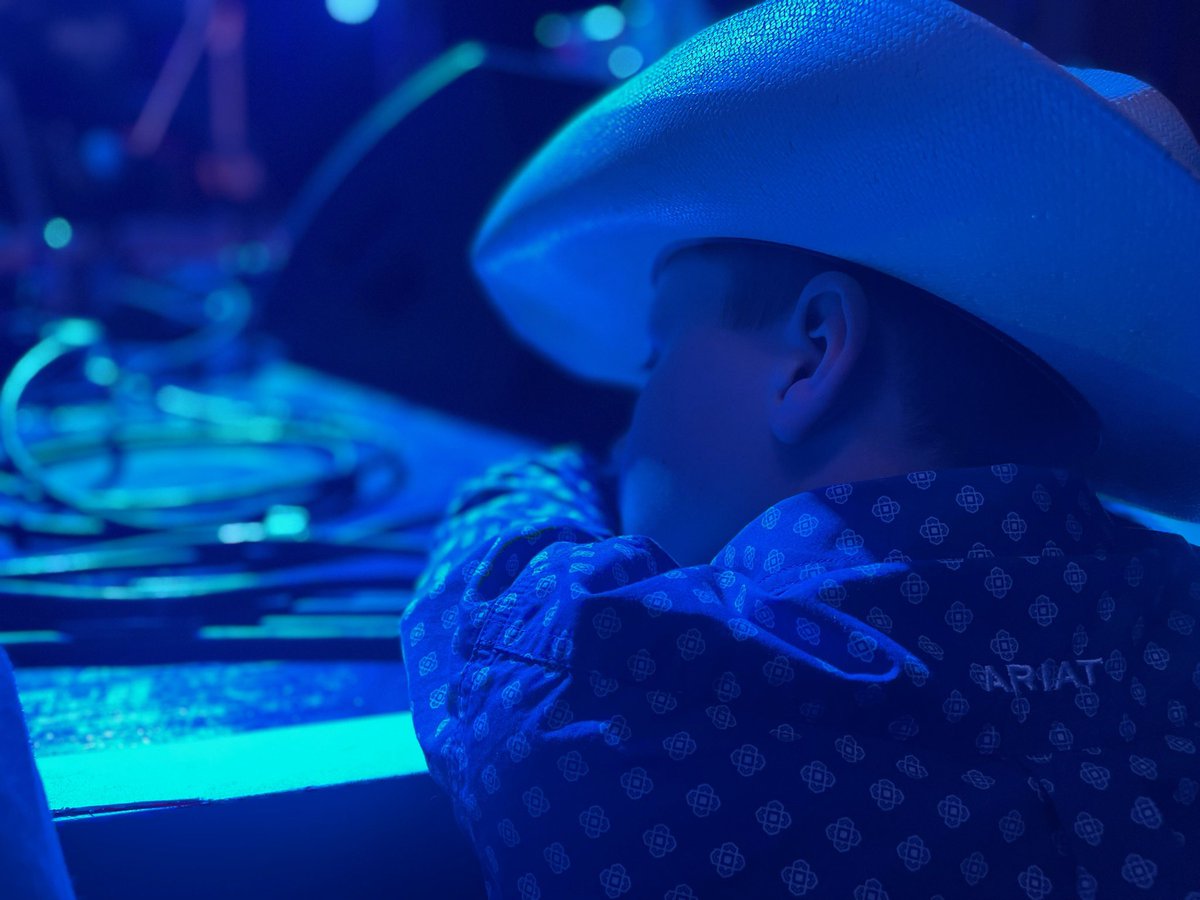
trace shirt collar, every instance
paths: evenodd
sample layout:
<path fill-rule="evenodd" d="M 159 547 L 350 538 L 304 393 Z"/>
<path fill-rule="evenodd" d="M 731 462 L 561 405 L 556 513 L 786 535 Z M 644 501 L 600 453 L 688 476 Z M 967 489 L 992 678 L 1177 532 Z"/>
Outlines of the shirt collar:
<path fill-rule="evenodd" d="M 1080 470 L 1000 463 L 993 465 L 916 471 L 858 481 L 833 484 L 794 495 L 774 505 L 744 527 L 712 560 L 712 566 L 746 575 L 770 588 L 838 569 L 861 568 L 871 575 L 882 563 L 903 563 L 918 559 L 937 559 L 952 567 L 966 558 L 997 556 L 1033 556 L 1090 553 L 1103 555 L 1115 546 L 1116 527 Z"/>

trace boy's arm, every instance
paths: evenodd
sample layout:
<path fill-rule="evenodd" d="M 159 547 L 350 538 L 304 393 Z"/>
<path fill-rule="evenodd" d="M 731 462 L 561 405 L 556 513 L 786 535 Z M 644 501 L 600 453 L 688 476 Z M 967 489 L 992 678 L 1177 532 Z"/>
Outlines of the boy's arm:
<path fill-rule="evenodd" d="M 460 769 L 454 758 L 463 676 L 489 622 L 495 626 L 520 609 L 527 615 L 542 607 L 557 607 L 558 600 L 639 581 L 676 564 L 648 538 L 613 535 L 615 516 L 612 484 L 595 458 L 571 446 L 561 446 L 542 453 L 497 465 L 462 486 L 434 535 L 434 549 L 401 621 L 400 631 L 416 730 L 434 778 L 453 794 Z"/>
<path fill-rule="evenodd" d="M 714 565 L 681 567 L 649 536 L 615 535 L 593 518 L 556 475 L 572 469 L 562 461 L 516 466 L 465 491 L 448 521 L 447 538 L 458 528 L 469 532 L 439 551 L 400 626 L 415 731 L 434 780 L 454 798 L 458 822 L 479 847 L 495 837 L 475 833 L 482 806 L 500 785 L 483 766 L 523 760 L 542 737 L 537 722 L 550 722 L 554 697 L 579 696 L 593 711 L 572 724 L 570 740 L 622 739 L 609 731 L 635 712 L 613 704 L 611 719 L 592 706 L 623 685 L 637 685 L 639 695 L 673 698 L 674 692 L 705 688 L 734 667 L 752 677 L 771 668 L 779 657 L 771 641 L 741 643 L 761 629 L 765 617 L 801 615 L 824 636 L 819 653 L 791 653 L 790 666 L 803 668 L 815 694 L 831 690 L 839 703 L 846 698 L 848 671 L 882 682 L 895 678 L 904 663 L 903 649 L 869 625 L 824 603 L 814 590 L 793 596 L 773 610 L 770 597 L 751 594 L 752 578 Z M 865 661 L 852 655 L 852 635 L 866 636 L 888 651 Z M 519 805 L 519 795 L 505 794 L 495 801 Z M 704 653 L 704 646 L 723 646 L 727 652 Z M 697 704 L 679 715 L 693 715 L 707 704 Z"/>
<path fill-rule="evenodd" d="M 603 462 L 574 445 L 559 445 L 542 452 L 499 463 L 461 485 L 448 508 L 445 519 L 435 528 L 429 561 L 415 585 L 418 597 L 437 586 L 451 571 L 478 555 L 501 533 L 518 527 L 536 531 L 551 522 L 566 523 L 595 540 L 613 536 L 616 520 L 614 483 Z"/>

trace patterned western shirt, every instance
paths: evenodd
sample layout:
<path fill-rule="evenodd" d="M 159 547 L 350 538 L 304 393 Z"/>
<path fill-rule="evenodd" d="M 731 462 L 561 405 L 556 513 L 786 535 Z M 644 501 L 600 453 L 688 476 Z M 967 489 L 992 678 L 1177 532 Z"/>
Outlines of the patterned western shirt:
<path fill-rule="evenodd" d="M 747 525 L 708 564 L 681 568 L 648 537 L 613 534 L 590 457 L 562 448 L 497 468 L 463 488 L 437 534 L 441 541 L 400 626 L 416 728 L 433 776 L 453 797 L 457 818 L 477 848 L 492 898 L 765 898 L 1142 897 L 1200 900 L 1200 632 L 1200 550 L 1179 536 L 1128 525 L 1109 515 L 1079 472 L 1008 464 L 915 472 L 824 487 L 787 497 Z"/>

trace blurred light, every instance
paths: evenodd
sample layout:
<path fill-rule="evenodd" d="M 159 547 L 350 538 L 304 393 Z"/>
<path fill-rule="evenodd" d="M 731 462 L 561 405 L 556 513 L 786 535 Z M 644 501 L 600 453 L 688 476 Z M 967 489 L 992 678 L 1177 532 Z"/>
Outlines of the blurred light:
<path fill-rule="evenodd" d="M 85 374 L 90 381 L 99 386 L 110 386 L 115 384 L 119 376 L 119 369 L 111 358 L 103 356 L 90 356 L 85 363 Z"/>
<path fill-rule="evenodd" d="M 111 181 L 119 176 L 124 166 L 125 158 L 125 151 L 120 137 L 109 129 L 97 128 L 89 131 L 83 136 L 80 146 L 80 152 L 84 167 L 91 176 L 102 181 Z"/>
<path fill-rule="evenodd" d="M 52 249 L 62 249 L 69 245 L 73 237 L 73 228 L 65 218 L 56 217 L 49 220 L 44 227 L 43 236 L 46 244 Z"/>
<path fill-rule="evenodd" d="M 90 319 L 74 318 L 67 318 L 51 323 L 46 330 L 46 336 L 52 336 L 61 343 L 71 347 L 85 347 L 95 343 L 102 337 L 102 330 L 98 322 Z"/>
<path fill-rule="evenodd" d="M 221 525 L 218 529 L 218 540 L 226 544 L 232 544 L 263 541 L 266 533 L 262 524 L 255 522 L 229 523 Z"/>
<path fill-rule="evenodd" d="M 647 0 L 625 0 L 621 7 L 629 27 L 639 28 L 647 25 L 654 19 L 654 11 L 653 4 Z"/>
<path fill-rule="evenodd" d="M 624 29 L 625 21 L 623 13 L 614 6 L 606 4 L 592 8 L 583 15 L 582 26 L 585 35 L 589 38 L 596 41 L 606 41 L 616 38 Z"/>
<path fill-rule="evenodd" d="M 564 15 L 556 13 L 550 13 L 540 17 L 535 24 L 535 37 L 542 45 L 552 48 L 560 47 L 567 42 L 570 36 L 570 22 Z"/>
<path fill-rule="evenodd" d="M 642 53 L 634 47 L 627 45 L 623 45 L 615 48 L 609 56 L 608 65 L 611 73 L 618 78 L 626 78 L 637 72 L 642 66 L 644 61 Z"/>
<path fill-rule="evenodd" d="M 7 632 L 0 632 L 0 643 L 7 645 L 21 643 L 44 643 L 48 642 L 65 643 L 69 641 L 68 637 L 61 632 L 51 631 L 11 631 Z"/>
<path fill-rule="evenodd" d="M 1159 514 L 1104 493 L 1097 493 L 1106 509 L 1128 518 L 1148 529 L 1178 534 L 1192 544 L 1200 544 L 1200 523 L 1176 519 Z"/>
<path fill-rule="evenodd" d="M 270 250 L 266 243 L 261 241 L 255 241 L 244 244 L 239 248 L 237 257 L 239 270 L 252 275 L 267 272 L 271 264 L 271 255 Z"/>
<path fill-rule="evenodd" d="M 331 17 L 337 21 L 346 24 L 360 24 L 369 20 L 376 13 L 378 6 L 378 0 L 326 0 L 326 8 Z"/>
<path fill-rule="evenodd" d="M 268 510 L 263 523 L 267 535 L 271 537 L 302 537 L 306 535 L 309 523 L 309 512 L 303 507 L 288 505 L 273 505 Z"/>

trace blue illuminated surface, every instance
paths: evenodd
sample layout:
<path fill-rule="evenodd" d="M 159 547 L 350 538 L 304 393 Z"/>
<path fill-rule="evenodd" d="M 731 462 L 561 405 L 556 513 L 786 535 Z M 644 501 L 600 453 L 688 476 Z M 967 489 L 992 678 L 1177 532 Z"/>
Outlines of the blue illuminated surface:
<path fill-rule="evenodd" d="M 1155 513 L 1138 506 L 1126 503 L 1103 493 L 1097 492 L 1098 497 L 1106 507 L 1115 513 L 1126 517 L 1149 529 L 1182 535 L 1191 544 L 1200 545 L 1200 524 L 1172 518 Z"/>
<path fill-rule="evenodd" d="M 390 588 L 376 615 L 348 604 L 346 596 L 307 595 L 310 578 L 279 589 L 295 595 L 286 615 L 227 620 L 213 613 L 212 624 L 185 626 L 198 645 L 221 643 L 222 654 L 237 639 L 279 645 L 336 640 L 388 641 L 393 662 L 213 663 L 45 668 L 41 662 L 17 670 L 17 681 L 48 800 L 59 818 L 162 805 L 190 804 L 397 778 L 427 771 L 412 729 L 395 625 L 398 585 Z M 329 410 L 403 444 L 405 464 L 418 474 L 395 503 L 359 510 L 345 528 L 365 535 L 443 508 L 451 487 L 486 460 L 510 456 L 529 442 L 282 364 L 264 367 L 249 384 L 239 374 L 197 391 L 171 384 L 148 396 L 164 414 L 201 419 L 210 428 L 257 426 L 246 398 L 268 397 L 279 407 Z M 163 492 L 199 480 L 235 487 L 242 475 L 283 470 L 293 476 L 323 472 L 320 456 L 262 453 L 275 445 L 274 425 L 264 416 L 261 444 L 207 457 L 184 446 L 124 458 L 119 474 L 109 479 L 104 459 L 65 457 L 53 473 L 69 483 L 102 484 L 105 491 Z M 56 549 L 0 560 L 0 578 L 27 600 L 35 593 L 32 577 L 64 572 L 79 588 L 117 587 L 103 570 L 122 565 L 154 567 L 127 580 L 136 590 L 167 597 L 194 578 L 216 577 L 228 588 L 244 584 L 253 570 L 206 571 L 176 577 L 159 569 L 188 563 L 189 547 L 145 541 L 127 546 L 115 537 L 109 546 L 84 552 Z M 99 345 L 104 329 L 94 320 L 69 318 L 48 334 L 44 357 L 16 372 L 27 380 L 70 350 L 93 384 L 113 385 L 116 364 Z M 278 502 L 258 522 L 244 517 L 211 530 L 228 544 L 299 539 L 310 529 L 310 511 L 296 502 Z M 462 45 L 440 66 L 394 95 L 390 110 L 411 108 L 444 83 L 483 61 L 482 46 Z M 0 640 L 33 659 L 36 644 L 55 645 L 55 661 L 77 644 L 73 635 L 40 626 L 40 621 L 7 623 Z M 56 409 L 20 433 L 35 442 L 64 423 L 77 432 L 90 421 L 91 405 Z M 213 322 L 230 318 L 229 294 L 215 290 L 206 302 Z M 157 634 L 132 630 L 129 645 L 155 644 Z M 37 586 L 51 595 L 69 579 L 41 579 Z M 418 533 L 394 535 L 424 549 Z M 185 630 L 168 626 L 168 640 L 176 640 Z"/>
<path fill-rule="evenodd" d="M 210 801 L 276 793 L 417 774 L 427 771 L 424 757 L 417 742 L 409 713 L 397 713 L 267 730 L 171 744 L 129 748 L 125 750 L 43 757 L 36 760 L 51 810 L 59 817 L 77 812 L 171 802 Z"/>
<path fill-rule="evenodd" d="M 17 684 L 36 757 L 112 751 L 229 736 L 273 728 L 306 725 L 338 719 L 406 712 L 408 703 L 402 664 L 398 661 L 294 661 L 198 662 L 135 666 L 38 667 L 17 669 Z M 324 621 L 341 617 L 334 615 L 314 617 Z"/>
<path fill-rule="evenodd" d="M 155 805 L 228 799 L 402 776 L 427 770 L 412 728 L 401 662 L 267 662 L 197 663 L 151 666 L 17 669 L 17 685 L 29 726 L 32 746 L 52 810 L 61 816 L 84 810 L 105 812 Z"/>

